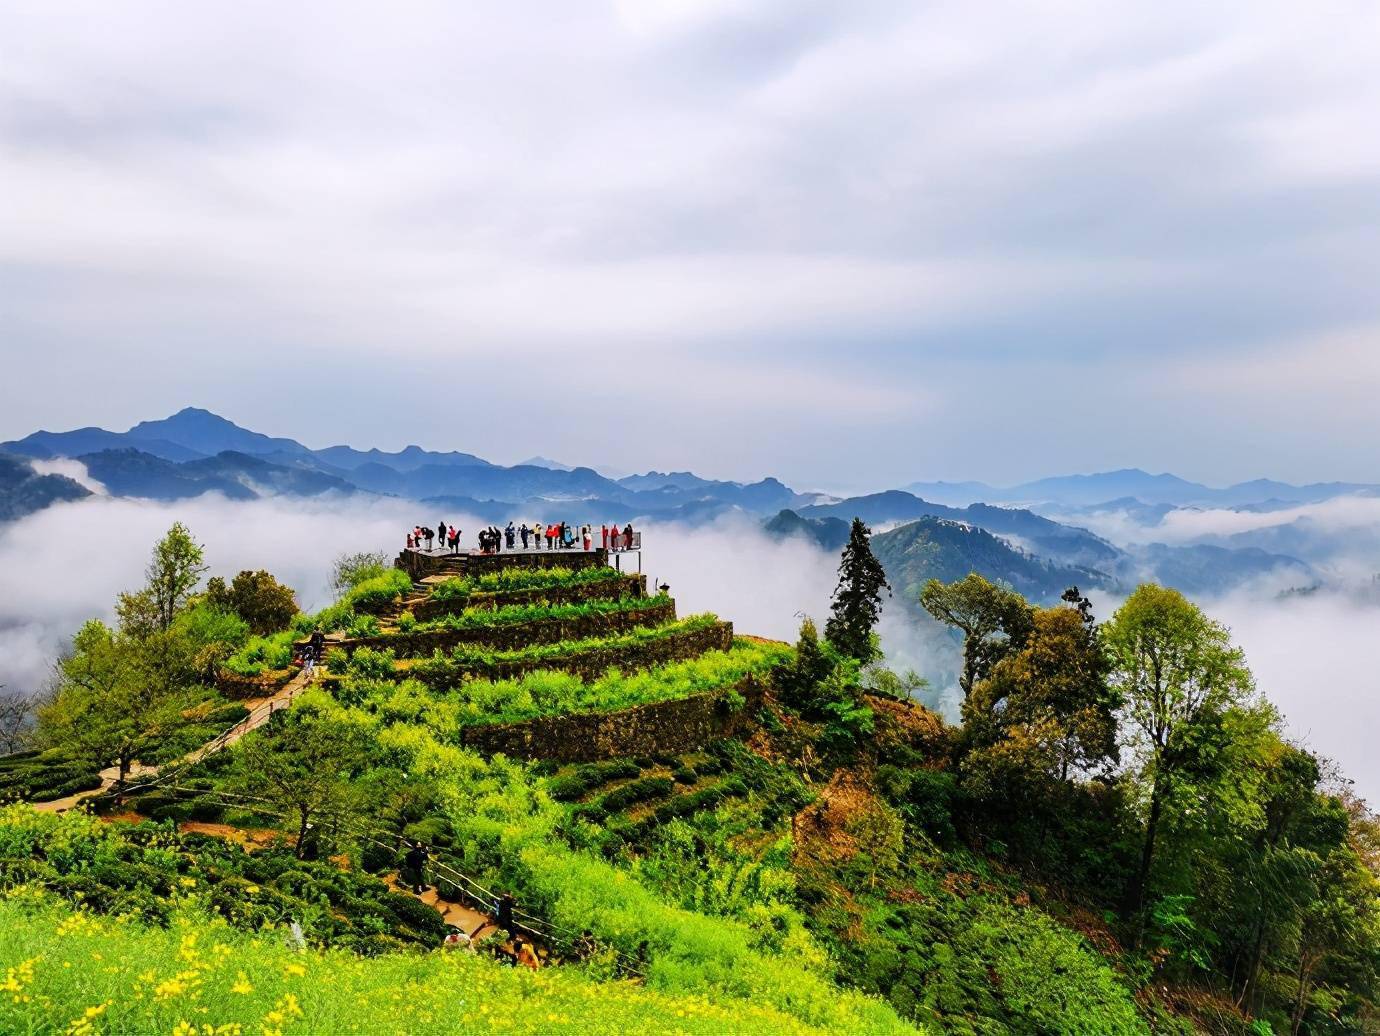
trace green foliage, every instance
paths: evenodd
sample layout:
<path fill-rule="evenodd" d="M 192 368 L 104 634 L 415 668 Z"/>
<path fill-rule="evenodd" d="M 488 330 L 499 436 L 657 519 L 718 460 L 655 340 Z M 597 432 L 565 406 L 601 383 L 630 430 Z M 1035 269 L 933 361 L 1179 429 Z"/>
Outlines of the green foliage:
<path fill-rule="evenodd" d="M 989 582 L 975 572 L 949 585 L 932 578 L 925 584 L 920 594 L 920 604 L 937 620 L 963 632 L 963 667 L 959 681 L 965 700 L 979 680 L 985 678 L 1000 659 L 1023 646 L 1031 628 L 1031 608 L 1015 590 Z"/>
<path fill-rule="evenodd" d="M 59 751 L 31 751 L 0 757 L 0 803 L 16 801 L 42 802 L 64 797 L 78 792 L 99 788 L 102 782 L 96 764 L 64 755 Z"/>
<path fill-rule="evenodd" d="M 151 660 L 146 652 L 149 643 L 110 629 L 98 620 L 90 620 L 74 635 L 71 653 L 60 661 L 58 690 L 53 699 L 38 711 L 38 736 L 45 746 L 56 748 L 73 757 L 117 766 L 122 781 L 134 761 L 164 738 L 192 722 L 186 712 L 207 694 L 203 690 L 172 685 L 151 676 L 150 669 L 161 657 Z M 149 633 L 160 645 L 167 639 L 167 633 Z"/>
<path fill-rule="evenodd" d="M 236 789 L 257 797 L 271 809 L 290 815 L 295 822 L 298 858 L 308 855 L 308 831 L 313 822 L 328 821 L 337 824 L 360 809 L 360 797 L 353 783 L 371 764 L 371 737 L 360 725 L 345 722 L 328 711 L 319 712 L 299 706 L 279 722 L 250 734 L 234 746 Z"/>
<path fill-rule="evenodd" d="M 611 600 L 601 600 L 555 605 L 542 603 L 511 605 L 491 609 L 471 608 L 459 613 L 448 614 L 414 626 L 417 633 L 446 630 L 474 630 L 546 620 L 573 620 L 588 617 L 649 611 L 663 607 L 671 601 L 665 594 L 652 597 L 627 597 Z"/>
<path fill-rule="evenodd" d="M 415 899 L 390 891 L 384 882 L 343 869 L 331 862 L 301 861 L 280 845 L 248 852 L 232 841 L 195 834 L 176 835 L 168 826 L 147 823 L 132 827 L 112 827 L 81 814 L 53 815 L 12 807 L 0 811 L 0 888 L 10 891 L 24 884 L 40 884 L 84 908 L 102 913 L 134 915 L 149 923 L 170 924 L 182 906 L 194 901 L 239 928 L 252 931 L 297 920 L 313 943 L 367 950 L 375 936 L 385 934 L 397 944 L 436 945 L 445 934 L 445 924 L 433 909 L 418 910 Z"/>
<path fill-rule="evenodd" d="M 466 1033 L 589 1033 L 594 1018 L 605 1032 L 680 1032 L 695 1036 L 716 1036 L 748 1024 L 761 1035 L 817 1033 L 788 1011 L 731 998 L 712 990 L 680 995 L 621 983 L 598 983 L 577 968 L 548 969 L 538 973 L 507 967 L 485 955 L 463 953 L 420 955 L 394 952 L 405 944 L 380 933 L 360 942 L 384 952 L 368 959 L 338 950 L 292 952 L 278 931 L 248 935 L 210 917 L 202 901 L 191 896 L 176 907 L 166 930 L 57 905 L 35 892 L 0 903 L 0 973 L 9 973 L 21 992 L 0 999 L 0 1030 L 11 1032 L 82 1032 L 85 1021 L 96 1031 L 126 1033 L 200 1032 L 203 1024 L 225 1033 L 236 1031 Z M 62 961 L 82 961 L 82 966 L 63 968 Z"/>
<path fill-rule="evenodd" d="M 593 566 L 582 569 L 555 568 L 539 569 L 508 568 L 475 576 L 449 579 L 436 584 L 431 590 L 431 599 L 439 601 L 461 601 L 478 594 L 489 594 L 513 591 L 554 589 L 622 579 L 620 572 L 606 566 Z"/>
<path fill-rule="evenodd" d="M 713 651 L 688 660 L 627 674 L 613 669 L 588 684 L 575 675 L 542 669 L 511 680 L 462 679 L 443 692 L 432 692 L 415 680 L 396 686 L 378 684 L 393 674 L 392 654 L 358 649 L 346 670 L 347 678 L 341 698 L 385 714 L 407 715 L 412 722 L 423 716 L 436 729 L 451 733 L 463 726 L 515 722 L 542 716 L 615 711 L 637 705 L 682 698 L 732 686 L 747 678 L 765 676 L 780 659 L 784 650 L 775 646 L 746 643 L 727 652 Z"/>
<path fill-rule="evenodd" d="M 558 668 L 563 658 L 594 650 L 616 654 L 621 651 L 654 642 L 673 639 L 687 633 L 710 628 L 718 623 L 717 616 L 702 614 L 654 627 L 640 627 L 612 636 L 592 637 L 531 646 L 507 651 L 498 651 L 463 645 L 456 648 L 449 657 L 438 654 L 413 666 L 413 670 L 431 681 L 454 683 L 466 677 L 493 671 L 507 665 L 535 665 L 546 663 Z"/>
<path fill-rule="evenodd" d="M 1154 861 L 1155 845 L 1163 810 L 1181 777 L 1188 777 L 1199 725 L 1216 723 L 1225 711 L 1245 701 L 1254 689 L 1242 652 L 1231 645 L 1228 630 L 1205 615 L 1178 592 L 1147 583 L 1136 590 L 1105 627 L 1103 637 L 1113 665 L 1113 685 L 1121 694 L 1128 720 L 1128 745 L 1139 755 L 1141 780 L 1148 789 L 1149 804 L 1141 863 L 1127 901 L 1137 911 L 1143 904 Z"/>
<path fill-rule="evenodd" d="M 381 552 L 340 553 L 333 562 L 330 583 L 334 597 L 338 601 L 352 589 L 367 580 L 386 575 L 390 569 L 387 556 Z"/>
<path fill-rule="evenodd" d="M 179 522 L 174 524 L 154 548 L 146 573 L 146 587 L 134 593 L 121 594 L 116 605 L 123 631 L 140 637 L 170 629 L 177 615 L 188 603 L 206 569 L 202 547 L 193 539 L 189 530 Z"/>
<path fill-rule="evenodd" d="M 411 591 L 413 583 L 410 576 L 400 569 L 390 568 L 379 574 L 362 580 L 350 588 L 339 603 L 359 612 L 376 614 L 396 605 L 401 601 L 403 595 Z"/>
<path fill-rule="evenodd" d="M 250 637 L 241 648 L 220 663 L 224 669 L 239 676 L 256 677 L 268 672 L 286 669 L 291 664 L 296 633 L 292 630 L 286 630 L 274 634 Z"/>
<path fill-rule="evenodd" d="M 280 583 L 266 570 L 239 572 L 228 586 L 219 576 L 209 580 L 205 597 L 208 604 L 215 608 L 236 614 L 247 623 L 252 633 L 262 635 L 281 630 L 289 625 L 297 613 L 297 604 L 292 590 Z"/>
<path fill-rule="evenodd" d="M 880 615 L 882 590 L 890 591 L 882 565 L 873 554 L 869 542 L 870 531 L 860 518 L 853 518 L 849 540 L 843 549 L 839 567 L 839 581 L 834 593 L 830 617 L 825 628 L 825 636 L 840 652 L 865 664 L 878 656 L 879 650 L 872 634 Z"/>
<path fill-rule="evenodd" d="M 619 759 L 587 764 L 577 767 L 571 772 L 563 776 L 551 779 L 546 785 L 549 796 L 559 801 L 572 801 L 580 798 L 592 789 L 614 780 L 637 777 L 642 770 L 633 760 Z"/>
<path fill-rule="evenodd" d="M 774 672 L 773 679 L 784 704 L 799 710 L 810 711 L 816 706 L 819 687 L 835 667 L 837 660 L 820 642 L 814 621 L 807 617 L 802 622 L 794 652 L 787 661 L 783 661 Z"/>

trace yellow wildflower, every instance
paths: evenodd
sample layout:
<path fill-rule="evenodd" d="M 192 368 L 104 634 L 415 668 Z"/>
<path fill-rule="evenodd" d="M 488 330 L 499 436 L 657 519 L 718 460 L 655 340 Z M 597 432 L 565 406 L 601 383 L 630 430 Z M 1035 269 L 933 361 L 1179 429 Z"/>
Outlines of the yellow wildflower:
<path fill-rule="evenodd" d="M 231 992 L 238 994 L 248 994 L 253 992 L 254 988 L 252 984 L 248 981 L 247 976 L 244 971 L 239 971 L 236 982 L 231 986 Z"/>
<path fill-rule="evenodd" d="M 300 977 L 306 975 L 306 970 L 305 966 L 299 963 L 292 962 L 285 965 L 284 971 L 287 976 L 296 976 Z"/>

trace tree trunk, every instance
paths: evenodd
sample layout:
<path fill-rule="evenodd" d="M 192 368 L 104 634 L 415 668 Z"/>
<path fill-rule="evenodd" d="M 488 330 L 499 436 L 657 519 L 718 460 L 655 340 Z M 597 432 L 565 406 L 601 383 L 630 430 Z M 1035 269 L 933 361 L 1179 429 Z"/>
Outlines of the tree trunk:
<path fill-rule="evenodd" d="M 1298 1036 L 1306 1008 L 1307 996 L 1311 982 L 1312 967 L 1307 960 L 1307 950 L 1301 952 L 1298 976 L 1298 993 L 1291 1023 L 1291 1036 Z"/>
<path fill-rule="evenodd" d="M 306 837 L 309 825 L 309 820 L 310 814 L 309 810 L 304 809 L 299 811 L 300 819 L 296 849 L 296 856 L 299 860 L 304 859 L 304 851 L 306 847 Z"/>
<path fill-rule="evenodd" d="M 1143 914 L 1145 895 L 1151 868 L 1156 837 L 1162 809 L 1161 773 L 1157 768 L 1152 788 L 1150 813 L 1148 819 L 1139 868 L 1128 899 L 1131 914 L 1136 918 L 1136 935 L 1133 948 L 1139 949 L 1145 931 L 1145 921 Z"/>

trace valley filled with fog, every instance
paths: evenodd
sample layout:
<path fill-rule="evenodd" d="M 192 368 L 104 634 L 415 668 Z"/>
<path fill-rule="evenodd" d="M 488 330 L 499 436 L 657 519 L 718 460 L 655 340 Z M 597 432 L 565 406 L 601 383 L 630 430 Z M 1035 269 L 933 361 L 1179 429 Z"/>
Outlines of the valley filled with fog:
<path fill-rule="evenodd" d="M 139 585 L 151 544 L 175 521 L 185 522 L 205 547 L 211 575 L 231 575 L 241 569 L 268 569 L 296 590 L 303 610 L 327 604 L 330 563 L 343 551 L 400 550 L 406 530 L 419 523 L 444 520 L 464 528 L 468 544 L 483 520 L 388 497 L 334 496 L 233 501 L 212 494 L 172 503 L 99 496 L 61 504 L 0 527 L 0 685 L 33 693 L 45 683 L 54 658 L 80 623 L 91 616 L 107 617 L 116 593 Z M 1322 503 L 1264 511 L 1176 509 L 1149 523 L 1125 511 L 1075 514 L 1046 511 L 1050 517 L 1089 528 L 1122 547 L 1152 542 L 1289 545 L 1319 576 L 1306 588 L 1267 578 L 1219 596 L 1194 595 L 1212 616 L 1227 624 L 1248 657 L 1259 687 L 1283 713 L 1293 736 L 1336 762 L 1370 801 L 1380 798 L 1380 766 L 1365 742 L 1380 720 L 1380 682 L 1366 652 L 1380 618 L 1371 575 L 1380 529 L 1380 499 L 1347 496 Z M 653 580 L 670 584 L 684 614 L 712 610 L 733 621 L 740 632 L 791 640 L 804 614 L 823 621 L 835 580 L 836 555 L 803 538 L 766 536 L 757 518 L 728 513 L 702 525 L 652 524 L 644 527 L 644 569 Z M 956 716 L 958 643 L 899 594 L 888 602 L 881 627 L 883 646 L 895 668 L 913 668 L 930 681 L 926 702 Z M 1120 601 L 1117 593 L 1092 592 L 1099 619 L 1109 616 Z M 562 520 L 554 505 L 542 519 Z"/>

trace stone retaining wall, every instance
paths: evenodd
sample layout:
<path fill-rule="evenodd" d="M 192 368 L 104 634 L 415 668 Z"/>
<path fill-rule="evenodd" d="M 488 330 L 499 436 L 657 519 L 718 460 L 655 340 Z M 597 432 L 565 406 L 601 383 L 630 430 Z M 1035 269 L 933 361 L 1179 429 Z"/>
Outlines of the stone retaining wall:
<path fill-rule="evenodd" d="M 646 576 L 633 574 L 587 583 L 545 588 L 474 593 L 463 599 L 441 600 L 430 598 L 411 604 L 410 609 L 418 621 L 427 621 L 444 615 L 459 614 L 469 608 L 496 608 L 504 606 L 545 602 L 553 605 L 646 596 Z"/>
<path fill-rule="evenodd" d="M 657 702 L 609 713 L 575 714 L 539 718 L 512 724 L 467 727 L 462 730 L 462 744 L 486 755 L 503 754 L 511 758 L 571 763 L 639 755 L 676 754 L 700 750 L 713 741 L 750 731 L 765 701 L 766 691 L 762 682 L 750 678 L 737 685 L 681 699 Z"/>
<path fill-rule="evenodd" d="M 733 628 L 731 623 L 721 621 L 707 627 L 689 630 L 631 646 L 613 647 L 595 647 L 554 658 L 486 665 L 460 665 L 446 660 L 440 664 L 429 660 L 407 670 L 405 675 L 414 677 L 434 688 L 442 689 L 467 676 L 489 679 L 510 679 L 541 669 L 566 672 L 591 681 L 599 678 L 610 668 L 631 671 L 694 658 L 713 650 L 727 651 L 732 647 Z"/>
<path fill-rule="evenodd" d="M 246 677 L 224 670 L 217 671 L 215 683 L 217 687 L 226 698 L 238 700 L 250 699 L 270 696 L 287 684 L 296 674 L 298 670 L 294 667 L 286 670 L 271 671 L 256 677 Z"/>
<path fill-rule="evenodd" d="M 497 651 L 517 650 L 527 646 L 616 635 L 638 627 L 665 625 L 675 620 L 674 600 L 634 610 L 567 617 L 557 617 L 466 629 L 400 633 L 328 642 L 328 648 L 341 648 L 349 655 L 362 646 L 378 650 L 392 649 L 399 658 L 429 657 L 435 651 L 449 652 L 461 645 L 481 646 Z"/>

